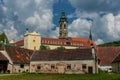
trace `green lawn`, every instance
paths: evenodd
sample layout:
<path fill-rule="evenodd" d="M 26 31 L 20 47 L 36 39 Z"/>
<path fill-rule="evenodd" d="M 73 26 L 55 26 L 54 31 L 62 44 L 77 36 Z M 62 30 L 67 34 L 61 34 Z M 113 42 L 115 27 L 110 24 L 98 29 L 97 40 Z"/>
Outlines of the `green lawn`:
<path fill-rule="evenodd" d="M 12 75 L 0 74 L 0 80 L 120 80 L 120 74 L 110 73 L 112 74 L 104 73 L 103 72 L 99 74 L 33 74 L 25 73 Z"/>

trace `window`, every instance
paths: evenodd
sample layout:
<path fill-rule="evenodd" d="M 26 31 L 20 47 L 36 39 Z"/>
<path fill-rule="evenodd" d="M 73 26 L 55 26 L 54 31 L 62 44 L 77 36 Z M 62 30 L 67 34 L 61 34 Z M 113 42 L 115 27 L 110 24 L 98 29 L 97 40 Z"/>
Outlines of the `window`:
<path fill-rule="evenodd" d="M 36 46 L 34 46 L 34 50 L 36 50 Z"/>
<path fill-rule="evenodd" d="M 56 68 L 55 67 L 54 65 L 51 65 L 51 68 L 52 70 Z"/>
<path fill-rule="evenodd" d="M 24 65 L 22 64 L 20 64 L 20 68 L 24 68 Z"/>
<path fill-rule="evenodd" d="M 42 43 L 44 43 L 44 40 L 42 40 Z"/>
<path fill-rule="evenodd" d="M 41 67 L 39 66 L 37 66 L 37 69 L 41 69 Z"/>
<path fill-rule="evenodd" d="M 64 45 L 66 45 L 66 42 L 64 42 Z"/>
<path fill-rule="evenodd" d="M 32 41 L 35 43 L 35 40 Z"/>
<path fill-rule="evenodd" d="M 67 65 L 67 69 L 70 70 L 71 69 L 71 65 Z"/>
<path fill-rule="evenodd" d="M 64 29 L 66 29 L 66 24 L 64 24 Z"/>
<path fill-rule="evenodd" d="M 82 69 L 86 69 L 86 64 L 82 64 Z"/>
<path fill-rule="evenodd" d="M 60 45 L 62 45 L 62 42 L 60 42 Z"/>
<path fill-rule="evenodd" d="M 60 25 L 60 30 L 62 27 L 61 28 L 62 24 L 62 22 Z"/>
<path fill-rule="evenodd" d="M 70 42 L 66 42 L 67 45 L 71 45 L 71 43 Z"/>

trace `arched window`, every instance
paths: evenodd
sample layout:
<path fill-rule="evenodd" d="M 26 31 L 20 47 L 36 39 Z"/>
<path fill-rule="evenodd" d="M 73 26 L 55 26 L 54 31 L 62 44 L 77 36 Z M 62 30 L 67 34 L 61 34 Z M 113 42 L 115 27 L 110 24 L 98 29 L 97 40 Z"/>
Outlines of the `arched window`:
<path fill-rule="evenodd" d="M 64 29 L 66 29 L 66 24 L 64 24 Z"/>

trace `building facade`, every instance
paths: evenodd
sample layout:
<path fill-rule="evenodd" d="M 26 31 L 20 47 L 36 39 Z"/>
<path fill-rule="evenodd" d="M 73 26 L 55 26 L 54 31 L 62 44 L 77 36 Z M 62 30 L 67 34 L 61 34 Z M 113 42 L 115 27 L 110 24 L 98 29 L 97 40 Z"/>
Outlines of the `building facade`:
<path fill-rule="evenodd" d="M 54 50 L 36 51 L 30 50 L 13 46 L 3 46 L 3 47 L 0 51 L 0 73 L 8 72 L 9 73 L 19 73 L 26 72 L 43 73 L 50 73 L 71 74 L 75 73 L 76 74 L 84 73 L 82 74 L 89 73 L 98 73 L 98 71 L 97 64 L 95 64 L 95 60 L 93 56 L 94 56 L 93 52 L 92 52 L 91 48 L 74 49 L 66 50 Z"/>
<path fill-rule="evenodd" d="M 40 46 L 40 45 L 44 45 L 48 47 L 49 49 L 54 50 L 52 49 L 57 49 L 58 47 L 62 47 L 61 46 L 66 48 L 67 49 L 72 49 L 87 47 L 87 48 L 91 46 L 90 44 L 91 44 L 95 45 L 93 46 L 96 47 L 96 45 L 92 39 L 91 29 L 90 32 L 90 38 L 77 38 L 69 37 L 68 39 L 68 23 L 66 15 L 65 17 L 65 13 L 63 10 L 59 21 L 59 38 L 47 38 L 41 37 L 39 33 L 35 32 L 29 32 L 28 29 L 24 35 L 24 39 L 16 42 L 13 44 L 16 46 L 22 47 L 28 49 L 35 50 L 33 49 L 39 50 Z"/>
<path fill-rule="evenodd" d="M 35 32 L 31 32 L 31 33 L 27 31 L 26 32 L 24 35 L 24 48 L 33 50 L 36 49 L 34 50 L 39 50 L 41 43 L 41 37 L 39 33 Z"/>
<path fill-rule="evenodd" d="M 92 60 L 74 60 L 70 61 L 64 60 L 62 61 L 32 61 L 31 64 L 31 72 L 38 73 L 50 73 L 65 74 L 81 74 L 90 73 L 94 74 L 95 72 L 94 61 Z"/>
<path fill-rule="evenodd" d="M 67 74 L 78 74 L 83 73 L 81 74 L 90 73 L 98 73 L 97 62 L 94 57 L 95 56 L 95 52 L 94 51 L 93 53 L 91 48 L 85 48 L 81 49 L 77 49 L 61 50 L 56 50 L 44 51 L 40 51 L 36 52 L 32 59 L 31 60 L 31 64 L 30 62 L 31 71 L 29 72 L 42 73 L 52 73 Z"/>
<path fill-rule="evenodd" d="M 11 46 L 2 46 L 2 49 L 0 49 L 0 55 L 1 59 L 0 62 L 0 73 L 18 73 L 25 72 L 29 72 L 30 70 L 29 64 L 30 64 L 29 56 L 32 56 L 30 55 L 34 52 L 33 51 L 22 48 Z"/>

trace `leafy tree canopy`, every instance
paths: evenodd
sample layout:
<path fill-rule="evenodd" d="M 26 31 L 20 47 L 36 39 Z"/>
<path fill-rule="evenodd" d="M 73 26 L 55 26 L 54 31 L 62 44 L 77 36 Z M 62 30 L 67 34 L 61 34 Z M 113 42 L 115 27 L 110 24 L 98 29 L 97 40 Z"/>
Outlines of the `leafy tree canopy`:
<path fill-rule="evenodd" d="M 49 48 L 47 46 L 43 45 L 41 45 L 40 48 L 40 50 L 49 50 Z"/>
<path fill-rule="evenodd" d="M 61 46 L 56 48 L 58 49 L 56 50 L 65 50 L 65 47 Z"/>
<path fill-rule="evenodd" d="M 2 42 L 5 43 L 3 42 L 9 43 L 8 39 L 5 33 L 1 33 L 3 34 L 0 34 L 0 42 Z"/>
<path fill-rule="evenodd" d="M 7 37 L 5 33 L 1 33 L 3 34 L 0 34 L 0 45 L 1 47 L 4 43 L 9 44 L 8 38 Z"/>

